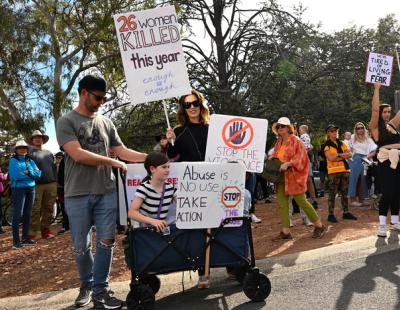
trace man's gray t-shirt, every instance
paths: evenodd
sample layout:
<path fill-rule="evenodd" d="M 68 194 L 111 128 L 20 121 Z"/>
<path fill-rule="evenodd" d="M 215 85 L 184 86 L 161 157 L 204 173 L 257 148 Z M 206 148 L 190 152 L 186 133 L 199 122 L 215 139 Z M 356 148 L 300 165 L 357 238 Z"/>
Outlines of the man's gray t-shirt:
<path fill-rule="evenodd" d="M 56 129 L 57 138 L 58 142 L 61 147 L 68 142 L 73 141 L 78 141 L 83 149 L 99 155 L 108 156 L 110 147 L 121 146 L 122 142 L 113 123 L 108 119 L 100 115 L 96 115 L 92 117 L 84 116 L 73 110 L 60 118 L 57 122 Z M 111 166 L 99 165 L 101 166 L 94 166 L 82 164 L 75 161 L 66 152 L 65 157 L 65 182 L 64 189 L 66 197 L 92 194 L 96 195 L 100 195 L 111 192 L 116 191 L 115 178 Z"/>
<path fill-rule="evenodd" d="M 36 184 L 46 184 L 58 181 L 57 180 L 57 173 L 54 156 L 51 152 L 45 149 L 40 150 L 30 146 L 29 151 L 30 157 L 33 159 L 38 167 L 42 172 L 41 176 L 37 181 L 36 179 Z"/>

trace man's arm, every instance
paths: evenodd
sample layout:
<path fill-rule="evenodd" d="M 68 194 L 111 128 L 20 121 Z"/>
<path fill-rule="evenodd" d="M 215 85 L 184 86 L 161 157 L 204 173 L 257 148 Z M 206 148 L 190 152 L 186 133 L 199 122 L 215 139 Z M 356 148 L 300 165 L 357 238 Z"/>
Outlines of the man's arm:
<path fill-rule="evenodd" d="M 115 152 L 118 157 L 123 160 L 125 160 L 129 162 L 144 162 L 147 155 L 146 153 L 143 153 L 126 148 L 123 144 L 119 146 L 111 147 L 111 150 Z"/>
<path fill-rule="evenodd" d="M 63 148 L 73 160 L 79 163 L 92 166 L 97 166 L 102 165 L 111 166 L 116 168 L 120 168 L 125 171 L 127 170 L 125 163 L 108 157 L 96 154 L 86 150 L 82 149 L 80 143 L 77 141 L 69 141 L 62 146 Z"/>

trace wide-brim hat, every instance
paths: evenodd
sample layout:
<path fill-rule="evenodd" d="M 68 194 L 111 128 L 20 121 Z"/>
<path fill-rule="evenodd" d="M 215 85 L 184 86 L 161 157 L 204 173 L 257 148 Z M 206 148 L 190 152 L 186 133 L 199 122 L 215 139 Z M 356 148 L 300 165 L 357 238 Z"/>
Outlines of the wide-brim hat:
<path fill-rule="evenodd" d="M 279 135 L 278 134 L 276 127 L 279 123 L 279 125 L 284 125 L 292 128 L 292 132 L 294 132 L 294 128 L 289 119 L 290 118 L 284 117 L 280 117 L 277 122 L 275 122 L 272 126 L 272 131 L 273 131 L 275 135 Z"/>
<path fill-rule="evenodd" d="M 335 129 L 339 129 L 339 126 L 337 126 L 333 124 L 329 124 L 326 128 L 325 132 L 328 132 L 329 130 L 334 128 Z"/>
<path fill-rule="evenodd" d="M 32 141 L 33 137 L 37 136 L 41 136 L 43 140 L 43 144 L 47 143 L 49 139 L 49 136 L 44 134 L 39 130 L 35 130 L 32 134 L 29 141 L 32 145 Z"/>
<path fill-rule="evenodd" d="M 23 140 L 18 140 L 15 145 L 14 148 L 14 152 L 17 148 L 21 147 L 24 147 L 28 149 L 29 147 L 27 143 Z"/>

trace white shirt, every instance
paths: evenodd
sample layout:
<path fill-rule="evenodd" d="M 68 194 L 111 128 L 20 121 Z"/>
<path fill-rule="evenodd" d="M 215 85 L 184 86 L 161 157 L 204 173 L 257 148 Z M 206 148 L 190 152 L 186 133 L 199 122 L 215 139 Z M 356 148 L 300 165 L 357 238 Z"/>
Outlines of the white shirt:
<path fill-rule="evenodd" d="M 355 141 L 354 136 L 353 134 L 352 137 L 349 141 L 349 146 L 353 153 L 356 154 L 367 155 L 371 152 L 376 150 L 377 148 L 377 146 L 371 138 L 369 138 L 363 142 L 361 142 Z"/>

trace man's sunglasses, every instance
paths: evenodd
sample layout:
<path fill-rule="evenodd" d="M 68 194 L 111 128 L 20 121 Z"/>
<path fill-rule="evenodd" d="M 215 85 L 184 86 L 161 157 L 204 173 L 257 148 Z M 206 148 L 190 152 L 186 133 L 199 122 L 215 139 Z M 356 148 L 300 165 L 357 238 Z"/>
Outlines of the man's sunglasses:
<path fill-rule="evenodd" d="M 107 97 L 105 96 L 103 96 L 97 95 L 90 91 L 87 92 L 90 93 L 94 97 L 97 102 L 98 100 L 98 102 L 103 100 L 105 102 L 107 101 Z"/>
<path fill-rule="evenodd" d="M 182 105 L 184 109 L 188 109 L 192 107 L 191 106 L 195 107 L 195 108 L 200 106 L 200 102 L 197 100 L 190 102 L 183 102 Z"/>
<path fill-rule="evenodd" d="M 288 126 L 284 125 L 278 124 L 276 125 L 276 129 L 286 128 Z"/>

